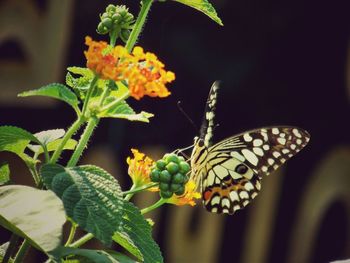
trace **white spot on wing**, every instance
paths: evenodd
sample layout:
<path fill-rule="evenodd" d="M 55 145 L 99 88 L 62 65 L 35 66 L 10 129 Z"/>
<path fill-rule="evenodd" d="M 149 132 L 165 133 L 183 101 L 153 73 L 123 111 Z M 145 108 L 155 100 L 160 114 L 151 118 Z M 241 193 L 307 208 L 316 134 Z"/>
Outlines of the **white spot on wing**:
<path fill-rule="evenodd" d="M 268 145 L 263 145 L 263 149 L 267 151 L 268 150 L 270 149 L 270 146 Z"/>
<path fill-rule="evenodd" d="M 249 196 L 247 192 L 245 191 L 241 191 L 239 194 L 240 198 L 243 199 L 249 199 Z"/>
<path fill-rule="evenodd" d="M 244 149 L 243 148 L 242 153 L 247 160 L 252 164 L 256 166 L 258 163 L 258 159 L 256 155 L 254 153 L 247 149 Z"/>
<path fill-rule="evenodd" d="M 269 158 L 268 160 L 268 164 L 271 165 L 273 165 L 275 161 L 273 160 L 275 159 Z"/>
<path fill-rule="evenodd" d="M 299 138 L 303 137 L 302 136 L 299 131 L 299 130 L 294 128 L 292 131 L 295 136 Z"/>
<path fill-rule="evenodd" d="M 253 141 L 252 140 L 253 138 L 247 133 L 243 135 L 244 140 L 247 142 Z"/>
<path fill-rule="evenodd" d="M 272 131 L 272 133 L 276 135 L 279 134 L 279 129 L 277 128 L 273 128 Z"/>
<path fill-rule="evenodd" d="M 211 205 L 215 205 L 220 203 L 220 197 L 218 196 L 214 196 L 211 200 Z"/>
<path fill-rule="evenodd" d="M 254 153 L 259 156 L 263 156 L 264 154 L 263 150 L 261 148 L 255 147 L 254 146 L 253 151 Z"/>
<path fill-rule="evenodd" d="M 244 186 L 247 191 L 254 190 L 254 187 L 252 183 L 248 182 L 244 185 Z"/>
<path fill-rule="evenodd" d="M 264 142 L 260 139 L 256 139 L 253 141 L 253 145 L 256 146 L 261 146 L 263 143 Z"/>
<path fill-rule="evenodd" d="M 289 149 L 282 149 L 282 153 L 285 154 L 289 153 L 290 152 Z"/>
<path fill-rule="evenodd" d="M 229 208 L 230 206 L 230 202 L 228 198 L 223 198 L 221 202 L 221 205 L 224 207 L 225 206 Z"/>
<path fill-rule="evenodd" d="M 226 169 L 222 166 L 220 165 L 216 165 L 213 169 L 216 175 L 221 179 L 222 179 L 228 175 L 228 173 L 227 169 Z"/>
<path fill-rule="evenodd" d="M 279 138 L 278 137 L 277 142 L 283 145 L 285 145 L 286 141 L 286 139 L 284 138 Z"/>
<path fill-rule="evenodd" d="M 237 193 L 238 192 L 232 191 L 230 193 L 230 199 L 233 201 L 239 201 L 239 197 Z"/>
<path fill-rule="evenodd" d="M 277 158 L 281 156 L 281 154 L 279 152 L 275 151 L 274 150 L 273 155 L 276 159 Z"/>

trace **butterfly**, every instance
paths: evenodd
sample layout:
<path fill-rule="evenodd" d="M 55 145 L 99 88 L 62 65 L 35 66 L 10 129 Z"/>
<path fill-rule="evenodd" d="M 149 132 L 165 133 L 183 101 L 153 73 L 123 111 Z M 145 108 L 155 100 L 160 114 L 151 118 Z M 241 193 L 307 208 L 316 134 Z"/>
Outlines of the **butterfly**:
<path fill-rule="evenodd" d="M 201 128 L 199 137 L 195 137 L 194 144 L 190 160 L 191 164 L 191 171 L 190 180 L 193 180 L 200 189 L 202 196 L 203 203 L 207 210 L 214 213 L 221 213 L 232 214 L 248 205 L 258 194 L 261 188 L 261 181 L 263 177 L 268 175 L 277 169 L 289 159 L 306 146 L 310 139 L 309 132 L 299 128 L 286 126 L 266 127 L 244 132 L 225 139 L 212 146 L 211 141 L 213 135 L 215 110 L 219 85 L 216 81 L 212 86 L 206 103 L 205 114 Z"/>

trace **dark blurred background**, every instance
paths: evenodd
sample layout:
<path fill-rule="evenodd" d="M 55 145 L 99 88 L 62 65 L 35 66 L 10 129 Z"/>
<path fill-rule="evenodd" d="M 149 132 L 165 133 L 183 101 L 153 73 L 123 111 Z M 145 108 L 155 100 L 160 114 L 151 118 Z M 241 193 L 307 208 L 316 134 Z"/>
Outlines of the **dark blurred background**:
<path fill-rule="evenodd" d="M 83 161 L 100 165 L 112 173 L 127 187 L 130 183 L 126 177 L 126 159 L 132 146 L 141 149 L 154 158 L 174 149 L 190 145 L 198 132 L 176 107 L 179 100 L 182 106 L 199 128 L 207 95 L 213 81 L 222 80 L 216 115 L 219 126 L 215 131 L 214 142 L 251 128 L 275 125 L 294 125 L 308 130 L 311 135 L 311 143 L 280 171 L 264 180 L 262 192 L 252 205 L 232 216 L 219 216 L 208 213 L 199 205 L 195 208 L 165 207 L 153 215 L 157 224 L 154 234 L 162 249 L 166 262 L 291 262 L 326 262 L 350 257 L 350 149 L 349 100 L 350 82 L 349 1 L 302 0 L 288 1 L 256 0 L 241 1 L 229 0 L 211 0 L 224 24 L 222 28 L 201 13 L 179 3 L 170 0 L 164 3 L 154 3 L 138 44 L 148 51 L 155 52 L 168 69 L 176 72 L 176 80 L 170 87 L 172 95 L 165 99 L 147 98 L 131 102 L 135 109 L 148 111 L 156 114 L 150 124 L 113 120 L 104 120 L 95 134 Z M 62 103 L 41 99 L 17 98 L 16 94 L 22 91 L 36 88 L 51 82 L 64 82 L 66 66 L 84 66 L 84 36 L 89 35 L 96 39 L 108 40 L 95 33 L 99 15 L 109 3 L 127 4 L 136 16 L 140 1 L 0 0 L 0 125 L 15 125 L 33 132 L 56 128 L 67 128 L 74 119 L 73 111 Z M 0 158 L 7 160 L 18 183 L 30 184 L 30 176 L 26 174 L 24 165 L 14 155 L 1 153 Z M 9 234 L 1 229 L 0 241 L 5 242 Z"/>

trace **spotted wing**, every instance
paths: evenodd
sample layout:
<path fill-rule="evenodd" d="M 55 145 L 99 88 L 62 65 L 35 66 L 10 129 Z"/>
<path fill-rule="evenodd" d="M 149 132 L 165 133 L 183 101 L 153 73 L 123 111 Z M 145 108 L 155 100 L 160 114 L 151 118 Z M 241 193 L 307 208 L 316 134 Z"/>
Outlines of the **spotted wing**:
<path fill-rule="evenodd" d="M 263 176 L 269 174 L 280 167 L 284 162 L 293 156 L 307 144 L 310 138 L 309 134 L 304 130 L 293 127 L 273 127 L 254 130 L 231 137 L 220 142 L 209 148 L 206 162 L 205 173 L 202 184 L 202 191 L 204 204 L 209 211 L 220 213 L 227 213 L 231 214 L 247 205 L 257 194 L 260 189 L 260 182 Z"/>

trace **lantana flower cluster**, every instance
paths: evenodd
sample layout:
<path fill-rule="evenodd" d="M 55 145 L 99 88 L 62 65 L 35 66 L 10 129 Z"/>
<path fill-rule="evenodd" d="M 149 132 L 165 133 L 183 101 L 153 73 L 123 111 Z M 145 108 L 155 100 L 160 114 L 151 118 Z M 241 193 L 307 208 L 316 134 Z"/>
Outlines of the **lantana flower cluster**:
<path fill-rule="evenodd" d="M 87 67 L 93 71 L 103 79 L 108 79 L 116 81 L 120 81 L 124 80 L 128 83 L 129 91 L 131 96 L 138 100 L 146 95 L 152 97 L 166 97 L 170 95 L 166 85 L 175 79 L 175 75 L 173 72 L 164 70 L 164 64 L 159 60 L 155 54 L 148 52 L 145 53 L 141 47 L 135 47 L 130 55 L 125 47 L 119 45 L 114 47 L 109 46 L 105 41 L 94 41 L 91 37 L 87 37 L 85 42 L 88 47 L 88 50 L 84 52 L 87 60 Z"/>

